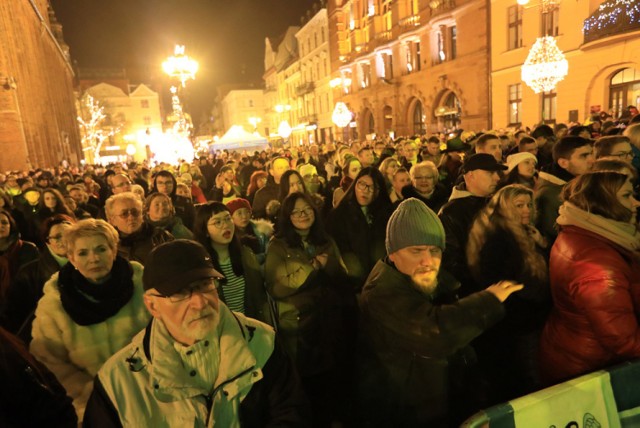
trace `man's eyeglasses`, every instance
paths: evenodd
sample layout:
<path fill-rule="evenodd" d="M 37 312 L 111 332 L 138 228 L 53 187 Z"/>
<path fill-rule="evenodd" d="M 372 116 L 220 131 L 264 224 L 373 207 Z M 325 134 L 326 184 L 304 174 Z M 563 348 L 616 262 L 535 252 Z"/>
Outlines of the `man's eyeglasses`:
<path fill-rule="evenodd" d="M 136 217 L 141 216 L 142 212 L 136 208 L 131 208 L 133 209 L 127 209 L 122 211 L 122 212 L 116 215 L 119 217 L 125 219 L 129 217 L 129 216 Z"/>
<path fill-rule="evenodd" d="M 369 192 L 375 192 L 375 185 L 369 185 L 363 182 L 364 181 L 361 181 L 357 182 L 356 186 L 359 190 Z"/>
<path fill-rule="evenodd" d="M 293 210 L 291 213 L 291 217 L 296 218 L 300 218 L 304 216 L 309 216 L 314 213 L 314 210 L 310 207 L 307 208 L 299 210 Z"/>
<path fill-rule="evenodd" d="M 211 225 L 212 225 L 217 228 L 220 229 L 225 225 L 232 224 L 233 222 L 231 216 L 227 216 L 225 217 L 212 220 L 211 220 L 206 224 Z"/>
<path fill-rule="evenodd" d="M 630 151 L 626 152 L 621 152 L 612 154 L 610 155 L 621 159 L 623 159 L 621 158 L 632 159 L 634 156 L 633 151 Z"/>
<path fill-rule="evenodd" d="M 47 238 L 47 242 L 54 242 L 59 243 L 63 241 L 63 235 L 56 235 L 52 236 L 48 236 Z"/>
<path fill-rule="evenodd" d="M 209 278 L 191 286 L 185 288 L 176 293 L 175 293 L 170 296 L 166 296 L 157 294 L 152 294 L 152 296 L 169 299 L 168 300 L 173 303 L 178 303 L 186 300 L 191 298 L 194 292 L 201 294 L 209 294 L 213 293 L 217 291 L 218 283 L 218 278 Z"/>
<path fill-rule="evenodd" d="M 157 187 L 164 186 L 168 186 L 173 185 L 173 181 L 169 180 L 170 181 L 156 181 L 156 185 Z"/>

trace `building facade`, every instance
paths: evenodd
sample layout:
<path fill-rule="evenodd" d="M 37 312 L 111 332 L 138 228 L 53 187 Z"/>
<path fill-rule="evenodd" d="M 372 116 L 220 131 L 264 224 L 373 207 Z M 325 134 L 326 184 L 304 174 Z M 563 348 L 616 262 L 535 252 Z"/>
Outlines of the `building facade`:
<path fill-rule="evenodd" d="M 448 131 L 460 128 L 477 130 L 489 128 L 490 121 L 489 59 L 488 40 L 490 27 L 488 1 L 478 0 L 329 0 L 328 5 L 329 37 L 334 98 L 346 103 L 353 115 L 352 130 L 343 130 L 343 137 L 363 139 L 373 134 L 381 136 L 410 135 Z"/>
<path fill-rule="evenodd" d="M 262 118 L 265 110 L 264 93 L 263 89 L 235 89 L 228 92 L 221 102 L 221 108 L 225 132 L 230 129 L 232 125 L 239 125 L 250 132 L 255 132 L 264 133 L 264 128 L 262 124 Z"/>
<path fill-rule="evenodd" d="M 163 126 L 159 94 L 143 84 L 135 86 L 126 84 L 124 80 L 118 85 L 107 83 L 99 83 L 86 89 L 85 93 L 81 96 L 79 106 L 79 113 L 86 121 L 91 114 L 85 103 L 86 95 L 93 97 L 104 110 L 104 119 L 100 123 L 100 137 L 104 139 L 101 145 L 99 154 L 101 163 L 125 161 L 131 159 L 139 162 L 148 158 L 148 147 L 152 139 L 163 133 Z M 83 141 L 87 161 L 92 163 L 98 159 L 93 159 L 93 152 L 90 148 L 90 144 L 85 137 Z"/>
<path fill-rule="evenodd" d="M 640 106 L 640 2 L 623 0 L 582 0 L 558 2 L 538 2 L 522 7 L 513 0 L 491 0 L 492 42 L 492 58 L 491 67 L 493 123 L 494 127 L 516 126 L 532 126 L 540 122 L 553 123 L 581 123 L 595 114 L 606 112 L 615 118 L 619 117 L 623 109 L 629 105 Z M 546 35 L 554 36 L 569 65 L 568 74 L 557 86 L 555 91 L 537 94 L 521 80 L 521 67 L 537 37 Z"/>
<path fill-rule="evenodd" d="M 4 48 L 0 50 L 0 154 L 0 172 L 58 165 L 64 159 L 77 165 L 82 158 L 82 153 L 76 118 L 75 98 L 73 88 L 74 73 L 71 66 L 68 47 L 63 41 L 61 25 L 57 22 L 48 0 L 5 0 L 0 3 L 0 39 Z"/>

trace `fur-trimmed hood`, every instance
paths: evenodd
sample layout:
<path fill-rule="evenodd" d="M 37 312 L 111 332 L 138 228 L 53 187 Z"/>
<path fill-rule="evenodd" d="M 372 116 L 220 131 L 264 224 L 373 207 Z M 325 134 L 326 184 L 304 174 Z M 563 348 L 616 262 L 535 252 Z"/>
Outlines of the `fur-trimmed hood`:
<path fill-rule="evenodd" d="M 263 235 L 268 239 L 272 237 L 274 233 L 274 224 L 269 221 L 265 219 L 257 219 L 251 220 L 252 226 L 253 224 L 254 231 Z"/>

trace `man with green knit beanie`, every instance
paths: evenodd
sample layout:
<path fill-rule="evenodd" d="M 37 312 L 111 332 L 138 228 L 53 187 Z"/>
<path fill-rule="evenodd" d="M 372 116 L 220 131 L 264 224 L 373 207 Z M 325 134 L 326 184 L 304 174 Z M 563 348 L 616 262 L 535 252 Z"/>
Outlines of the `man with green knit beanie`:
<path fill-rule="evenodd" d="M 475 355 L 469 345 L 471 341 L 502 318 L 504 314 L 502 302 L 512 293 L 523 286 L 506 280 L 459 300 L 456 295 L 459 284 L 452 275 L 439 269 L 445 244 L 445 232 L 438 216 L 419 199 L 409 198 L 401 203 L 388 221 L 386 233 L 387 257 L 376 264 L 367 279 L 360 298 L 361 320 L 360 331 L 359 394 L 361 424 L 372 427 L 395 426 L 419 426 L 440 427 L 457 426 L 476 410 L 465 395 L 475 386 L 466 382 Z"/>

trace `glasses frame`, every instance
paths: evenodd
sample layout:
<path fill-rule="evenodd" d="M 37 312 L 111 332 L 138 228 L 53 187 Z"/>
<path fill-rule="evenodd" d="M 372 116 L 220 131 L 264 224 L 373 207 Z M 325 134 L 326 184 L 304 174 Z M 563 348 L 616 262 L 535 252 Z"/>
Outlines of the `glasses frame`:
<path fill-rule="evenodd" d="M 170 303 L 180 303 L 189 300 L 193 297 L 193 293 L 196 292 L 202 294 L 210 294 L 217 291 L 220 285 L 219 280 L 223 278 L 210 277 L 212 278 L 206 278 L 212 280 L 211 282 L 205 283 L 199 285 L 189 286 L 180 291 L 188 290 L 189 291 L 188 295 L 184 295 L 178 296 L 178 293 L 168 296 L 163 295 L 159 294 L 149 294 L 155 297 L 167 299 Z"/>
<path fill-rule="evenodd" d="M 315 210 L 311 207 L 310 207 L 300 210 L 292 210 L 291 214 L 289 215 L 293 218 L 301 218 L 304 216 L 308 217 L 312 215 L 310 214 L 315 214 Z"/>
<path fill-rule="evenodd" d="M 210 219 L 207 223 L 207 226 L 211 225 L 218 229 L 222 229 L 222 228 L 226 223 L 228 225 L 233 224 L 233 220 L 231 215 L 227 216 L 229 217 L 225 217 L 217 219 L 212 221 Z"/>
<path fill-rule="evenodd" d="M 125 209 L 122 213 L 116 214 L 116 216 L 122 219 L 126 219 L 130 217 L 139 217 L 142 215 L 142 211 L 137 209 L 138 208 L 133 208 L 129 209 Z"/>
<path fill-rule="evenodd" d="M 356 188 L 364 192 L 364 191 L 368 192 L 375 193 L 377 189 L 375 183 L 371 185 L 369 185 L 360 180 L 356 183 Z"/>

